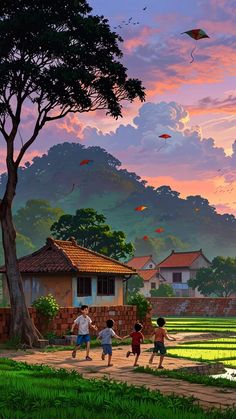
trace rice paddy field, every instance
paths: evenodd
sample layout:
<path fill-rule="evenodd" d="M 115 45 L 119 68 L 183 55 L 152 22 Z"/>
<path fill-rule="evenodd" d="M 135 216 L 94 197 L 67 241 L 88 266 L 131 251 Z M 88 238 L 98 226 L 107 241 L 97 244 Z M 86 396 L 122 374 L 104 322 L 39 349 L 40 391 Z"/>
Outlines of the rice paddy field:
<path fill-rule="evenodd" d="M 199 318 L 188 318 L 166 317 L 166 327 L 169 332 L 234 332 L 236 336 L 236 317 L 232 318 L 213 318 L 209 317 Z M 156 325 L 156 319 L 151 319 L 154 326 Z"/>
<path fill-rule="evenodd" d="M 236 368 L 236 318 L 166 318 L 166 328 L 169 333 L 182 332 L 196 332 L 200 333 L 207 332 L 223 333 L 226 332 L 225 337 L 201 341 L 196 341 L 181 343 L 177 346 L 168 348 L 168 355 L 178 357 L 196 360 L 198 361 L 221 362 L 227 367 Z M 157 321 L 153 318 L 153 326 Z"/>

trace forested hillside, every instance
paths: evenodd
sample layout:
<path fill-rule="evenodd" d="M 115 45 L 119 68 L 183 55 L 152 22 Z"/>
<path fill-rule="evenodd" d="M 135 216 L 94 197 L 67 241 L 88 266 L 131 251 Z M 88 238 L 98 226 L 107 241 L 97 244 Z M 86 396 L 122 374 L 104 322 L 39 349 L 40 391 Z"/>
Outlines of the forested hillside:
<path fill-rule="evenodd" d="M 172 250 L 193 250 L 201 248 L 209 258 L 219 255 L 235 256 L 236 240 L 236 221 L 234 216 L 227 214 L 221 215 L 217 213 L 214 207 L 210 206 L 208 201 L 199 195 L 181 199 L 178 192 L 173 190 L 167 185 L 161 185 L 156 189 L 147 185 L 137 174 L 121 169 L 121 162 L 99 147 L 87 147 L 76 143 L 66 143 L 53 146 L 44 156 L 34 158 L 33 163 L 19 169 L 19 181 L 14 206 L 15 222 L 18 235 L 18 255 L 29 253 L 44 243 L 44 235 L 50 235 L 50 226 L 63 212 L 73 214 L 80 208 L 93 208 L 106 216 L 108 224 L 115 230 L 123 230 L 128 240 L 134 242 L 136 249 L 136 255 L 152 253 L 158 262 Z M 38 229 L 28 231 L 25 212 L 19 211 L 30 200 L 42 200 L 38 203 L 34 203 L 26 210 L 38 220 Z M 1 174 L 0 194 L 3 194 L 6 181 L 6 174 Z M 140 211 L 134 210 L 139 206 L 146 206 L 146 210 Z M 86 159 L 91 161 L 87 164 L 79 164 Z"/>

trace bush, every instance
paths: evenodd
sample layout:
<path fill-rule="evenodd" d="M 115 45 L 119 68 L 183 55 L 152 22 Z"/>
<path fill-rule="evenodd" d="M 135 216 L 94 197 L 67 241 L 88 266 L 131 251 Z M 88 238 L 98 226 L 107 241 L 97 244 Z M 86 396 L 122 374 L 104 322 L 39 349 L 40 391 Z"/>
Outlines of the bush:
<path fill-rule="evenodd" d="M 34 306 L 38 312 L 39 313 L 49 319 L 53 319 L 57 314 L 59 310 L 59 306 L 57 303 L 56 299 L 50 294 L 47 295 L 49 296 L 42 296 L 36 299 L 32 304 L 33 308 Z"/>
<path fill-rule="evenodd" d="M 150 290 L 151 297 L 173 297 L 175 295 L 172 286 L 169 284 L 160 284 L 159 288 L 158 289 L 154 289 Z"/>
<path fill-rule="evenodd" d="M 130 305 L 136 305 L 137 309 L 137 313 L 139 318 L 139 320 L 143 320 L 150 309 L 151 307 L 151 305 L 144 295 L 139 293 L 136 293 L 128 298 L 128 300 L 127 304 Z"/>

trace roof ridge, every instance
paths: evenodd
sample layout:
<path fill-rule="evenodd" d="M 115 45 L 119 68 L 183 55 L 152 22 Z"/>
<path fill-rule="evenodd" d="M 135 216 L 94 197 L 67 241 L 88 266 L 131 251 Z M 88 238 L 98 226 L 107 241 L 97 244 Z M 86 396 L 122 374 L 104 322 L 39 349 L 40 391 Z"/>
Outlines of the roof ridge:
<path fill-rule="evenodd" d="M 119 265 L 122 265 L 123 267 L 131 269 L 135 272 L 137 271 L 135 269 L 128 266 L 127 265 L 127 264 L 120 262 L 115 259 L 105 255 L 99 253 L 92 250 L 79 245 L 77 243 L 73 242 L 70 240 L 59 240 L 57 241 L 61 241 L 65 243 L 70 243 L 73 245 L 71 246 L 77 247 L 83 250 L 93 254 L 99 257 L 101 257 L 107 260 L 113 261 L 115 263 Z M 50 239 L 53 240 L 55 243 L 56 239 L 55 239 Z M 69 257 L 67 258 L 71 261 Z M 75 266 L 72 263 L 73 267 Z M 78 267 L 75 268 L 78 269 Z"/>
<path fill-rule="evenodd" d="M 145 255 L 141 256 L 132 256 L 134 257 L 129 260 L 131 260 L 135 258 L 139 258 L 150 257 L 152 258 L 152 255 Z"/>
<path fill-rule="evenodd" d="M 190 251 L 182 251 L 184 252 L 180 251 L 176 251 L 178 252 L 173 251 L 171 254 L 179 254 L 194 253 L 202 253 L 202 249 L 198 250 Z"/>
<path fill-rule="evenodd" d="M 55 243 L 55 239 L 54 239 L 50 237 L 46 240 L 47 245 L 45 246 L 50 247 L 48 246 L 53 246 L 57 249 L 56 250 L 60 251 L 65 258 L 70 264 L 72 268 L 77 270 L 79 268 L 77 267 L 73 264 L 73 263 L 71 259 L 61 247 L 56 244 L 58 243 Z"/>

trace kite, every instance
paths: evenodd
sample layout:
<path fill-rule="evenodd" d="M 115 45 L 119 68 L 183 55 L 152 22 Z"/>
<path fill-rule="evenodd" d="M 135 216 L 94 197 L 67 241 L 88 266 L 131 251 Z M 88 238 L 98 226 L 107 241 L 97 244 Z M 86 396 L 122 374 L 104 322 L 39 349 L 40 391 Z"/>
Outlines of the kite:
<path fill-rule="evenodd" d="M 80 166 L 87 165 L 88 165 L 88 164 L 93 162 L 93 160 L 85 159 L 86 160 L 82 160 L 80 163 Z"/>
<path fill-rule="evenodd" d="M 148 240 L 148 236 L 144 235 L 146 236 L 143 236 L 143 240 Z"/>
<path fill-rule="evenodd" d="M 209 38 L 209 37 L 204 30 L 200 29 L 191 29 L 193 30 L 186 31 L 180 34 L 186 34 L 190 36 L 192 38 L 196 40 L 196 42 L 200 39 Z M 195 51 L 197 44 L 196 44 L 192 51 L 191 52 L 190 56 L 191 54 L 192 60 L 190 62 L 191 64 L 194 60 L 193 52 Z"/>
<path fill-rule="evenodd" d="M 157 228 L 155 231 L 155 232 L 160 233 L 164 232 L 164 228 Z"/>
<path fill-rule="evenodd" d="M 165 133 L 166 134 L 159 135 L 159 138 L 162 138 L 167 139 L 172 137 L 170 135 Z"/>
<path fill-rule="evenodd" d="M 139 206 L 135 208 L 135 211 L 143 211 L 148 208 L 145 206 Z"/>

